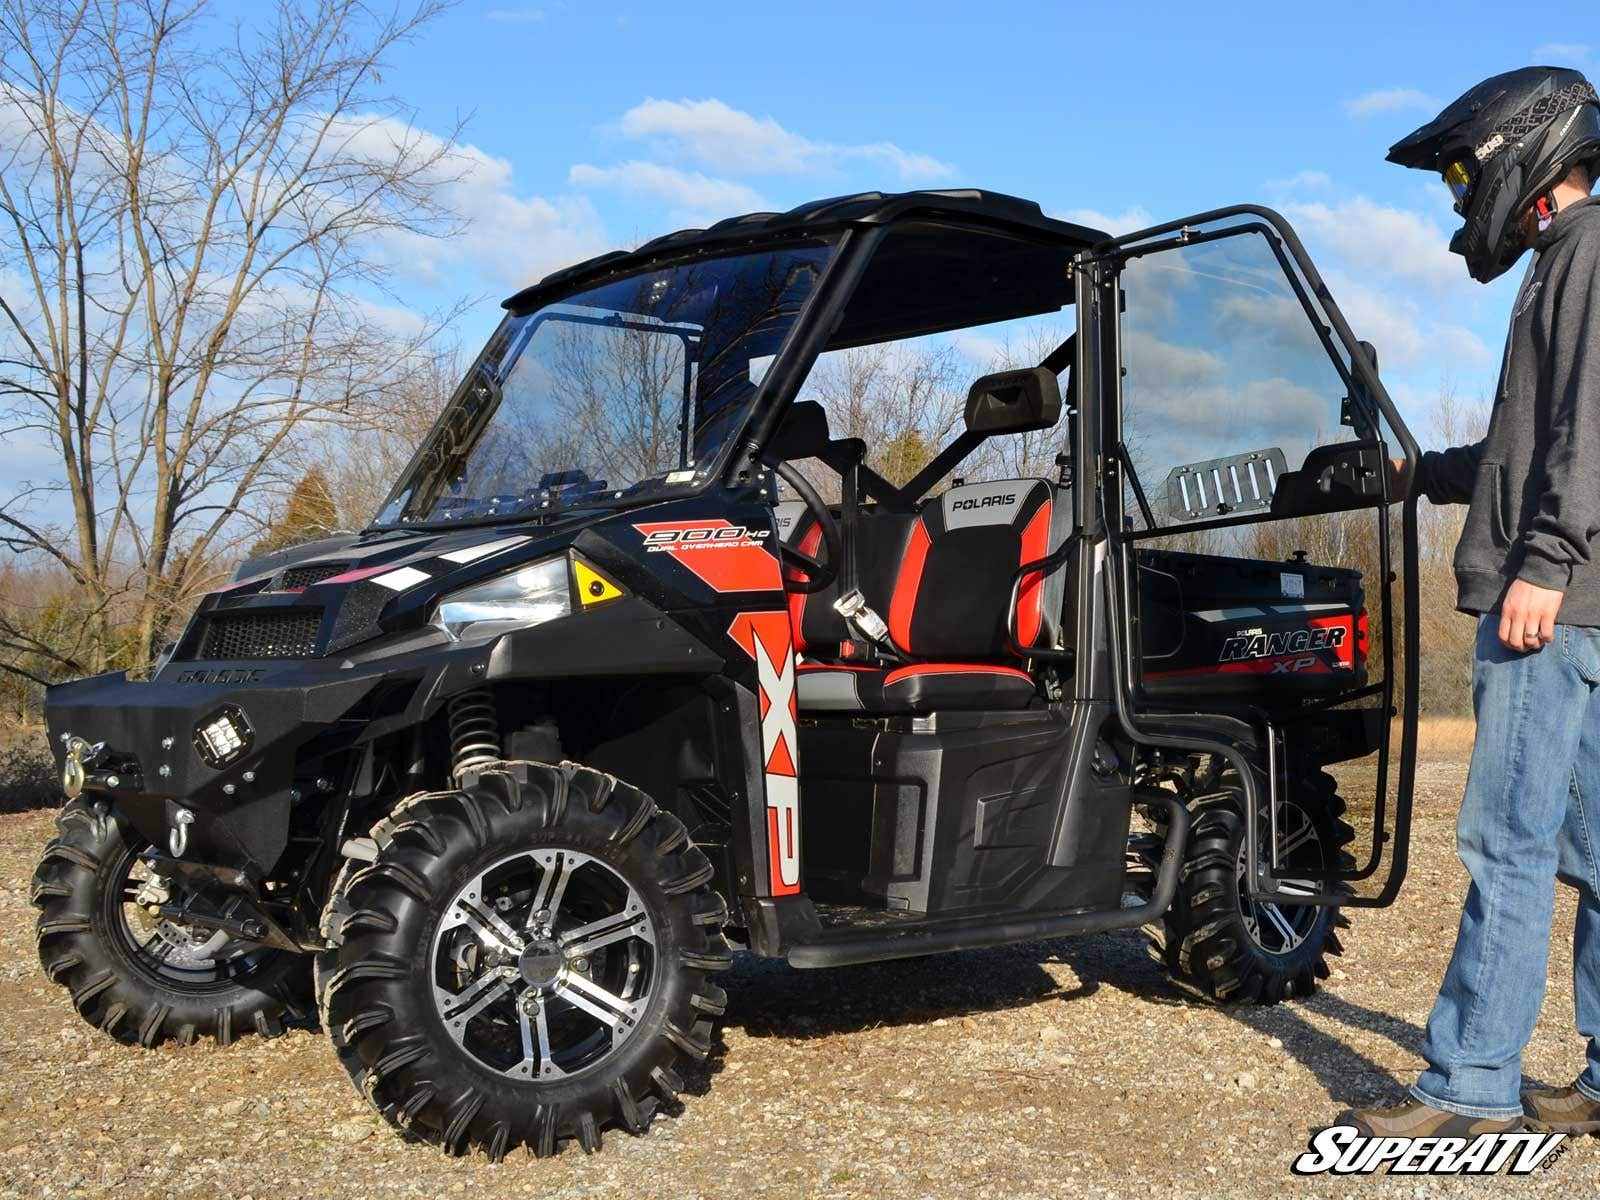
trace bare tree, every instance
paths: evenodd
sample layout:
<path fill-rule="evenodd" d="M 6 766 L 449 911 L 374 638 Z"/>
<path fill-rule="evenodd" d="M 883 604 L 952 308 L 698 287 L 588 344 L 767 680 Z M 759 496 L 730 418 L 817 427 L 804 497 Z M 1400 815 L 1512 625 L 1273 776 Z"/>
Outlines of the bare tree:
<path fill-rule="evenodd" d="M 437 198 L 452 169 L 452 141 L 419 132 L 378 91 L 381 58 L 440 10 L 436 0 L 383 16 L 357 0 L 282 0 L 231 32 L 204 22 L 206 0 L 0 0 L 0 434 L 48 454 L 47 476 L 0 494 L 0 536 L 11 550 L 55 561 L 81 593 L 82 648 L 45 649 L 62 673 L 104 667 L 112 609 L 127 605 L 135 658 L 149 653 L 228 549 L 260 528 L 241 518 L 281 494 L 293 448 L 319 427 L 357 425 L 379 410 L 384 389 L 405 376 L 432 331 L 398 335 L 375 316 L 371 298 L 383 285 L 386 246 L 406 237 L 445 233 L 452 223 Z"/>
<path fill-rule="evenodd" d="M 958 429 L 963 412 L 965 367 L 957 351 L 950 345 L 900 342 L 875 344 L 828 354 L 818 361 L 807 382 L 806 395 L 821 402 L 827 410 L 831 429 L 835 437 L 863 438 L 868 448 L 867 461 L 893 483 L 908 481 Z"/>
<path fill-rule="evenodd" d="M 1419 504 L 1419 586 L 1421 601 L 1419 640 L 1423 667 L 1419 680 L 1423 710 L 1430 713 L 1457 713 L 1470 711 L 1472 662 L 1476 623 L 1453 610 L 1457 591 L 1452 562 L 1467 510 L 1462 505 L 1437 506 L 1424 501 Z M 1486 400 L 1463 401 L 1448 384 L 1439 393 L 1432 416 L 1432 433 L 1438 446 L 1453 446 L 1474 442 L 1486 433 L 1490 406 Z"/>
<path fill-rule="evenodd" d="M 417 358 L 405 377 L 384 390 L 374 403 L 379 417 L 355 426 L 320 428 L 304 451 L 304 468 L 321 470 L 329 480 L 340 521 L 346 528 L 358 528 L 371 521 L 438 417 L 444 403 L 458 385 L 464 370 L 457 346 L 441 346 Z"/>

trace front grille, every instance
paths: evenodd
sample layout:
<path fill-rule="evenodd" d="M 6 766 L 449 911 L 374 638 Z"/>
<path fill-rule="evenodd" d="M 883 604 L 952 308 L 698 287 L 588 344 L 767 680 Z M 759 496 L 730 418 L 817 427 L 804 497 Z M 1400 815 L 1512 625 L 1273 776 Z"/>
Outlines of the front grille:
<path fill-rule="evenodd" d="M 280 585 L 280 590 L 291 590 L 302 589 L 314 585 L 343 572 L 347 568 L 345 563 L 320 563 L 310 565 L 290 567 L 284 571 Z"/>
<path fill-rule="evenodd" d="M 279 611 L 245 611 L 214 614 L 208 618 L 198 657 L 205 660 L 264 658 L 302 658 L 314 655 L 322 616 L 321 609 L 294 609 Z"/>

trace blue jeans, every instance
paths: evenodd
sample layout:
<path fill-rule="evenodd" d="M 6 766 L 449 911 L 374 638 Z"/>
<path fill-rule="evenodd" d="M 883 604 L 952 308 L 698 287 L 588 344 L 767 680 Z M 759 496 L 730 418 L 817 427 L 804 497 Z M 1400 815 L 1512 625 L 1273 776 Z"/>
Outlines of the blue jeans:
<path fill-rule="evenodd" d="M 1458 852 L 1471 877 L 1453 955 L 1429 1021 L 1423 1051 L 1429 1065 L 1411 1091 L 1416 1099 L 1472 1118 L 1507 1118 L 1520 1115 L 1521 1054 L 1537 1023 L 1545 989 L 1556 877 L 1577 888 L 1579 902 L 1574 947 L 1576 1027 L 1588 1040 L 1587 1064 L 1577 1084 L 1587 1096 L 1600 1102 L 1600 738 L 1600 629 L 1557 624 L 1555 641 L 1527 655 L 1508 650 L 1498 641 L 1498 615 L 1480 617 L 1474 656 L 1473 687 L 1476 736 L 1458 827 Z"/>

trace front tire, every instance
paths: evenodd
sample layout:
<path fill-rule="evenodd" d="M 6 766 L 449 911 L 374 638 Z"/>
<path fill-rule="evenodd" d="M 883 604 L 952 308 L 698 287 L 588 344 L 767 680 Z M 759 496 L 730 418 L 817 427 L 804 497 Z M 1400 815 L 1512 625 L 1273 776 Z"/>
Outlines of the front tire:
<path fill-rule="evenodd" d="M 1178 893 L 1159 925 L 1149 926 L 1152 955 L 1182 981 L 1216 1001 L 1267 1004 L 1311 995 L 1329 974 L 1328 957 L 1344 951 L 1336 930 L 1349 924 L 1337 908 L 1255 902 L 1246 897 L 1244 793 L 1238 774 L 1229 768 L 1197 784 L 1189 805 L 1193 820 Z M 1342 818 L 1346 807 L 1333 778 L 1321 769 L 1293 770 L 1280 801 L 1279 821 L 1285 875 L 1292 880 L 1295 866 L 1308 872 L 1350 867 L 1355 862 L 1346 849 L 1355 833 Z M 1158 843 L 1150 855 L 1152 867 L 1161 854 Z M 1326 885 L 1307 881 L 1308 890 Z"/>
<path fill-rule="evenodd" d="M 47 846 L 32 878 L 31 900 L 39 909 L 36 947 L 48 978 L 67 989 L 81 1017 L 123 1043 L 152 1047 L 170 1038 L 187 1045 L 208 1035 L 224 1046 L 246 1031 L 270 1038 L 309 1016 L 309 962 L 304 955 L 262 947 L 148 918 L 135 900 L 141 881 L 143 843 L 128 837 L 112 814 L 82 796 L 67 803 L 56 818 L 58 834 Z"/>
<path fill-rule="evenodd" d="M 709 887 L 713 868 L 678 820 L 630 785 L 588 768 L 519 762 L 494 765 L 471 776 L 460 790 L 416 796 L 374 830 L 377 859 L 351 872 L 334 893 L 325 925 L 339 945 L 329 958 L 321 1000 L 325 1027 L 351 1080 L 388 1122 L 453 1154 L 480 1147 L 495 1161 L 519 1144 L 547 1156 L 570 1138 L 592 1153 L 611 1124 L 643 1134 L 662 1105 L 675 1103 L 683 1084 L 673 1068 L 680 1059 L 704 1060 L 711 1048 L 712 1019 L 724 1011 L 726 994 L 705 976 L 732 963 L 722 932 L 726 905 Z"/>

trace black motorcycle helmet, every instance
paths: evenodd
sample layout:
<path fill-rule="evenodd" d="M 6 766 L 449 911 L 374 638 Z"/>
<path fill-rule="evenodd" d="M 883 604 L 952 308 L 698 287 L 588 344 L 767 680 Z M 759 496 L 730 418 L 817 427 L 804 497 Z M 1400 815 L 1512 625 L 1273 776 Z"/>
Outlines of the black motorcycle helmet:
<path fill-rule="evenodd" d="M 1529 67 L 1494 76 L 1473 87 L 1432 120 L 1391 147 L 1387 161 L 1443 175 L 1464 221 L 1449 249 L 1464 256 L 1472 278 L 1485 284 L 1507 271 L 1527 247 L 1522 222 L 1529 209 L 1577 166 L 1585 165 L 1592 180 L 1600 157 L 1600 97 L 1579 71 L 1553 67 Z"/>

